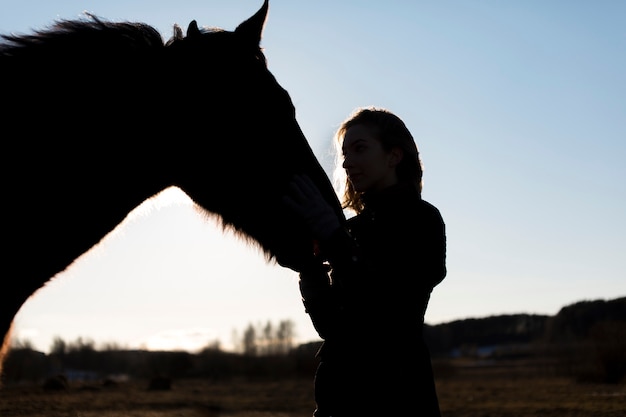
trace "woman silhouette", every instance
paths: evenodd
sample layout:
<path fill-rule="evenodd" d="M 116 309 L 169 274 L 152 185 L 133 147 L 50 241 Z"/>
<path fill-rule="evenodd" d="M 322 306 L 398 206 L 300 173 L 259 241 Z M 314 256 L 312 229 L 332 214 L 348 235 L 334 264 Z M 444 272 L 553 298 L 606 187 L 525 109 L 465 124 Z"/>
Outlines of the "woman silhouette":
<path fill-rule="evenodd" d="M 295 177 L 284 200 L 306 223 L 314 239 L 314 251 L 308 262 L 295 265 L 278 262 L 299 272 L 300 289 L 304 305 L 323 343 L 317 355 L 320 359 L 314 380 L 316 408 L 313 415 L 317 417 L 372 416 L 439 416 L 440 412 L 429 351 L 423 339 L 424 316 L 433 288 L 446 277 L 446 245 L 445 224 L 438 209 L 421 198 L 422 182 L 422 166 L 415 141 L 402 120 L 388 110 L 377 108 L 362 108 L 355 111 L 340 127 L 335 136 L 342 170 L 345 175 L 342 206 L 357 213 L 343 224 L 307 176 Z"/>

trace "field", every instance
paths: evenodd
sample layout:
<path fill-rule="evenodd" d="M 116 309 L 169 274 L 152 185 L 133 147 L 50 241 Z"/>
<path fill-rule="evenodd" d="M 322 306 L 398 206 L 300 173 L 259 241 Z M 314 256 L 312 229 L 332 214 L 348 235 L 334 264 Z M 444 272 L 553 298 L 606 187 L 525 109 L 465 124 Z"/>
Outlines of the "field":
<path fill-rule="evenodd" d="M 313 409 L 311 380 L 302 378 L 255 381 L 242 379 L 216 382 L 205 380 L 174 380 L 170 390 L 147 390 L 148 381 L 125 382 L 114 385 L 75 383 L 68 390 L 48 391 L 39 386 L 6 386 L 0 389 L 0 417 L 9 417 L 221 417 L 309 417 Z M 475 364 L 449 363 L 437 369 L 437 385 L 443 417 L 523 417 L 530 416 L 553 417 L 626 417 L 626 385 L 582 383 L 567 378 L 548 376 L 521 363 L 480 366 Z"/>

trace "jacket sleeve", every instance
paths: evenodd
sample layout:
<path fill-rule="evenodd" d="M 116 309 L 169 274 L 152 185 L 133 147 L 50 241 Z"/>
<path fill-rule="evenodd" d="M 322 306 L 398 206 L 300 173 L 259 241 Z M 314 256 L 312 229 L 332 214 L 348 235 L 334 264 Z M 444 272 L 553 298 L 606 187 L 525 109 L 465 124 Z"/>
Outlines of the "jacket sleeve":
<path fill-rule="evenodd" d="M 311 321 L 319 336 L 323 339 L 325 339 L 336 330 L 336 322 L 339 312 L 339 307 L 330 281 L 329 272 L 329 267 L 326 263 L 319 262 L 317 265 L 300 271 L 299 276 L 299 287 L 306 313 L 310 316 Z"/>
<path fill-rule="evenodd" d="M 399 215 L 379 216 L 374 223 L 368 216 L 357 219 L 350 225 L 357 238 L 347 229 L 339 229 L 328 239 L 319 243 L 318 267 L 308 269 L 300 273 L 300 288 L 305 307 L 319 335 L 325 340 L 329 338 L 346 338 L 347 333 L 363 331 L 367 322 L 389 327 L 394 323 L 384 322 L 391 317 L 423 317 L 432 289 L 446 276 L 445 255 L 446 244 L 445 225 L 439 212 L 430 204 L 401 206 Z M 385 315 L 376 314 L 376 309 L 385 308 Z"/>
<path fill-rule="evenodd" d="M 446 235 L 445 224 L 441 215 L 438 209 L 431 205 L 427 205 L 429 208 L 426 224 L 423 228 L 425 231 L 425 240 L 426 244 L 421 247 L 422 261 L 427 279 L 424 282 L 432 289 L 441 282 L 447 275 L 446 260 Z"/>
<path fill-rule="evenodd" d="M 305 309 L 311 320 L 314 327 L 322 339 L 326 339 L 330 336 L 338 334 L 343 320 L 344 309 L 341 301 L 342 283 L 330 279 L 334 274 L 330 271 L 348 267 L 354 260 L 351 254 L 356 252 L 354 241 L 346 229 L 340 228 L 322 245 L 326 249 L 318 256 L 319 262 L 299 272 L 299 286 Z"/>

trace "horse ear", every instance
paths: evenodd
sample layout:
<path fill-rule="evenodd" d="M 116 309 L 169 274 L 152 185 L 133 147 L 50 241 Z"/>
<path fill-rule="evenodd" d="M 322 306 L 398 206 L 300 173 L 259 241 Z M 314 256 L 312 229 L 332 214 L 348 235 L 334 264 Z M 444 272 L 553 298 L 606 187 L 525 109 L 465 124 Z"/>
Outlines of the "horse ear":
<path fill-rule="evenodd" d="M 174 24 L 173 29 L 174 34 L 173 36 L 174 40 L 179 40 L 183 39 L 183 33 L 181 28 L 178 24 Z"/>
<path fill-rule="evenodd" d="M 237 26 L 235 30 L 236 33 L 241 34 L 246 38 L 254 42 L 254 46 L 258 46 L 260 44 L 261 36 L 268 12 L 269 4 L 268 0 L 264 0 L 262 7 L 252 16 Z"/>
<path fill-rule="evenodd" d="M 187 37 L 194 37 L 201 34 L 201 33 L 198 27 L 196 20 L 192 20 L 189 24 L 187 30 Z"/>

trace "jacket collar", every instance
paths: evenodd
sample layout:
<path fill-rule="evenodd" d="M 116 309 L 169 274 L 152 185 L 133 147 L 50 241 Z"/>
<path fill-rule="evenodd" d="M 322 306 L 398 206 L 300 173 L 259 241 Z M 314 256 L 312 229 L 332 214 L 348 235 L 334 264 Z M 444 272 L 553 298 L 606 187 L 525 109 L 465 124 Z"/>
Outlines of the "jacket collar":
<path fill-rule="evenodd" d="M 363 195 L 363 201 L 366 210 L 376 210 L 382 207 L 396 206 L 394 205 L 399 204 L 407 201 L 407 200 L 416 198 L 421 199 L 417 190 L 413 184 L 402 182 L 404 183 L 399 183 L 376 192 L 368 192 Z"/>

